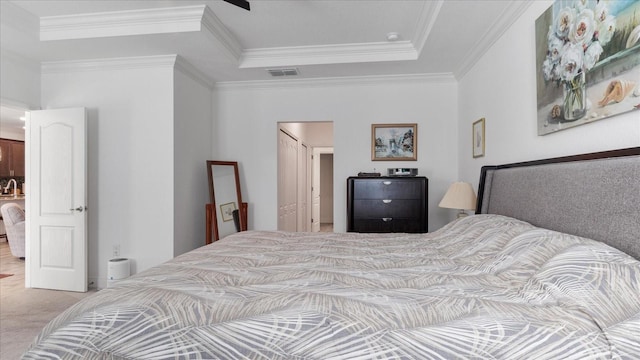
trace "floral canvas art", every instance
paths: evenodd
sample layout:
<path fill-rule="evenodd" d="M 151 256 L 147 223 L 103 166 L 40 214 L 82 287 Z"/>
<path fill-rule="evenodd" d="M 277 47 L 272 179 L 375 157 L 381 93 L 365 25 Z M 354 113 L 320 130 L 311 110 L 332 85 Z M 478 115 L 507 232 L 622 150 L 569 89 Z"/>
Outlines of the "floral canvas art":
<path fill-rule="evenodd" d="M 619 114 L 640 109 L 640 0 L 558 0 L 536 20 L 537 112 L 538 134 L 543 135 L 613 116 Z"/>

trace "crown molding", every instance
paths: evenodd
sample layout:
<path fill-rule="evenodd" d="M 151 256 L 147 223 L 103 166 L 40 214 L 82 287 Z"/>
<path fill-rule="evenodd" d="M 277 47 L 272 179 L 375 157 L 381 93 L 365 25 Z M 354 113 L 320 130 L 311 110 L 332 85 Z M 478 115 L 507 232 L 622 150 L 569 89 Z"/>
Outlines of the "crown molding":
<path fill-rule="evenodd" d="M 350 44 L 268 48 L 247 49 L 242 52 L 239 68 L 251 68 L 310 65 L 388 61 L 411 60 L 416 60 L 418 55 L 413 45 L 408 41 L 392 42 L 362 43 Z"/>
<path fill-rule="evenodd" d="M 229 57 L 236 63 L 240 60 L 242 53 L 242 47 L 235 37 L 219 19 L 209 7 L 205 7 L 202 20 L 202 24 L 208 35 L 216 39 L 226 50 Z"/>
<path fill-rule="evenodd" d="M 397 75 L 338 77 L 305 79 L 283 80 L 246 81 L 228 82 L 219 82 L 215 83 L 214 90 L 259 89 L 298 88 L 335 86 L 362 86 L 386 84 L 432 83 L 458 83 L 452 73 L 435 73 L 433 74 L 419 74 Z"/>
<path fill-rule="evenodd" d="M 41 70 L 40 62 L 26 57 L 11 50 L 0 47 L 0 57 L 13 62 L 18 66 L 28 69 L 28 70 L 39 74 Z"/>
<path fill-rule="evenodd" d="M 203 16 L 207 5 L 163 8 L 81 14 L 41 17 L 40 22 L 40 41 L 79 39 L 137 35 L 187 32 L 200 31 Z"/>
<path fill-rule="evenodd" d="M 491 27 L 486 33 L 478 37 L 479 41 L 474 46 L 465 57 L 465 59 L 458 69 L 454 73 L 457 79 L 461 79 L 492 46 L 497 41 L 498 41 L 531 5 L 534 1 L 509 1 L 503 13 L 495 17 L 496 21 L 496 25 Z"/>
<path fill-rule="evenodd" d="M 416 50 L 418 55 L 421 54 L 425 44 L 437 19 L 443 4 L 444 4 L 444 0 L 439 0 L 437 1 L 427 1 L 423 2 L 422 12 L 419 15 L 415 33 L 412 42 Z"/>
<path fill-rule="evenodd" d="M 171 68 L 179 71 L 200 84 L 209 89 L 213 89 L 214 84 L 213 80 L 204 73 L 195 67 L 185 59 L 179 55 L 172 54 L 170 55 L 148 56 L 138 57 L 115 58 L 66 61 L 45 62 L 41 64 L 41 70 L 42 74 L 68 73 L 91 71 L 125 70 L 147 68 Z"/>
<path fill-rule="evenodd" d="M 0 13 L 1 23 L 3 27 L 6 25 L 26 34 L 33 36 L 36 38 L 39 30 L 39 21 L 38 17 L 9 1 L 0 1 Z"/>
<path fill-rule="evenodd" d="M 254 68 L 292 66 L 374 62 L 389 61 L 398 61 L 417 60 L 431 31 L 443 4 L 444 0 L 424 2 L 423 6 L 418 18 L 417 28 L 414 38 L 410 41 L 363 43 L 333 45 L 245 49 L 241 54 L 238 68 Z"/>
<path fill-rule="evenodd" d="M 181 56 L 178 55 L 175 62 L 175 70 L 179 71 L 208 89 L 212 90 L 214 86 L 214 81 L 203 72 L 198 69 Z"/>
<path fill-rule="evenodd" d="M 75 72 L 91 71 L 114 70 L 122 70 L 148 68 L 169 67 L 174 68 L 176 63 L 177 55 L 174 54 L 170 55 L 149 56 L 137 57 L 115 58 L 80 60 L 43 62 L 41 66 L 41 74 L 47 74 Z"/>
<path fill-rule="evenodd" d="M 41 107 L 31 104 L 25 103 L 21 101 L 16 100 L 4 97 L 0 97 L 0 106 L 9 108 L 13 110 L 25 110 L 23 111 L 30 110 L 39 110 L 40 108 Z"/>

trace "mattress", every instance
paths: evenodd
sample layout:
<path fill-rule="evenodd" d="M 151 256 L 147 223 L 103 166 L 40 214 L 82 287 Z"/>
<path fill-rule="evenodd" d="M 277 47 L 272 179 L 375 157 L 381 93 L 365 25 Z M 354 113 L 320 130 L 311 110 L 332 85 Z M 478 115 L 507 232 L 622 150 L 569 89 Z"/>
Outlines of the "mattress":
<path fill-rule="evenodd" d="M 430 234 L 293 233 L 268 231 L 242 232 L 180 256 L 168 262 L 131 277 L 80 301 L 49 323 L 26 352 L 23 358 L 178 359 L 449 359 L 453 358 L 502 359 L 636 359 L 640 357 L 640 261 L 600 242 L 535 227 L 527 223 L 499 215 L 475 215 L 455 221 Z"/>

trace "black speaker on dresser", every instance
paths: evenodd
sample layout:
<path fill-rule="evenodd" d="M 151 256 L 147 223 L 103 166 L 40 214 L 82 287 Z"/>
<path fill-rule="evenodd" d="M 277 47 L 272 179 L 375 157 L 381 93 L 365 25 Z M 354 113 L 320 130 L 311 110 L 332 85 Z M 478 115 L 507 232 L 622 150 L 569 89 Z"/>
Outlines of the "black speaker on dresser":
<path fill-rule="evenodd" d="M 401 177 L 394 176 L 388 177 L 365 177 L 359 176 L 347 178 L 347 232 L 366 232 L 373 233 L 392 232 L 423 233 L 428 232 L 428 178 L 415 176 Z"/>

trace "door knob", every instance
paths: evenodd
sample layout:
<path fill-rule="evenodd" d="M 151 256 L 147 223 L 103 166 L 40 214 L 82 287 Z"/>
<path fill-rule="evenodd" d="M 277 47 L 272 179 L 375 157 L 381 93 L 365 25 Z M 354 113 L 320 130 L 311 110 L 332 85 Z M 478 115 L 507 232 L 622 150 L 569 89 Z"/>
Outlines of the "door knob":
<path fill-rule="evenodd" d="M 69 210 L 71 211 L 75 211 L 82 212 L 84 209 L 84 207 L 80 206 L 74 209 L 73 208 Z"/>

